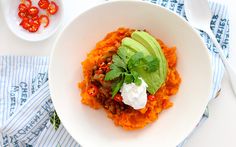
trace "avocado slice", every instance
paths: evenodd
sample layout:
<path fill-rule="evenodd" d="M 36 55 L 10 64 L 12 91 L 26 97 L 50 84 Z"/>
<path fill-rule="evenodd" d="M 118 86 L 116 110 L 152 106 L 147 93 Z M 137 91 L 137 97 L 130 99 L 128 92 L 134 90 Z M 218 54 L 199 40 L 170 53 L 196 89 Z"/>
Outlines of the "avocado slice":
<path fill-rule="evenodd" d="M 125 49 L 127 53 L 126 57 L 128 62 L 129 58 L 133 55 L 138 52 L 143 52 L 144 56 L 148 56 L 150 55 L 155 57 L 158 58 L 159 62 L 158 68 L 157 70 L 153 72 L 149 72 L 144 69 L 141 67 L 135 67 L 133 70 L 137 72 L 142 79 L 147 83 L 148 87 L 147 89 L 149 93 L 153 94 L 157 93 L 156 92 L 162 85 L 165 81 L 167 73 L 167 62 L 163 52 L 159 44 L 154 37 L 153 37 L 149 34 L 143 31 L 134 31 L 131 36 L 133 38 L 128 37 L 124 38 L 119 49 Z"/>

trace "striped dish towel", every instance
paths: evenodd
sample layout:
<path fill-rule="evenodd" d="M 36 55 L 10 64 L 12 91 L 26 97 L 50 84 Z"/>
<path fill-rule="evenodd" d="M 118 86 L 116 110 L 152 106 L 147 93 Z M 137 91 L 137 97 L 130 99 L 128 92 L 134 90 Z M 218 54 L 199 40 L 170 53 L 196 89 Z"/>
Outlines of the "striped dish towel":
<path fill-rule="evenodd" d="M 36 57 L 14 56 L 1 56 L 0 59 L 0 146 L 6 147 L 8 146 L 21 147 L 44 146 L 42 147 L 65 146 L 80 146 L 69 134 L 61 124 L 57 130 L 54 127 L 50 121 L 50 118 L 55 115 L 53 105 L 50 97 L 50 93 L 48 85 L 48 77 L 47 73 L 48 67 L 48 57 Z M 211 25 L 211 27 L 222 47 L 226 56 L 228 56 L 229 32 L 229 22 L 227 13 L 227 9 L 224 5 L 220 5 L 215 3 L 210 3 L 213 14 Z M 214 46 L 205 33 L 199 32 L 206 44 L 212 57 L 212 66 L 214 71 L 213 80 L 212 94 L 211 98 L 214 98 L 219 90 L 224 71 L 223 66 L 219 58 Z M 164 6 L 184 17 L 185 17 L 183 6 L 184 5 L 182 0 L 151 0 L 151 2 Z M 208 117 L 207 110 L 201 122 Z M 185 140 L 177 146 L 182 147 L 187 139 Z"/>

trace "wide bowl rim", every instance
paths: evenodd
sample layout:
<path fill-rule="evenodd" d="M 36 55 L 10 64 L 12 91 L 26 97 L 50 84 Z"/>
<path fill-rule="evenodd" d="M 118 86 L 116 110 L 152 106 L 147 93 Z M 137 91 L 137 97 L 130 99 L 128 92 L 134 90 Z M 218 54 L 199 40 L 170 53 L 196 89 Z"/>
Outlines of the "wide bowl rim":
<path fill-rule="evenodd" d="M 180 19 L 191 29 L 195 36 L 197 36 L 200 41 L 202 46 L 204 46 L 205 50 L 204 51 L 206 55 L 208 58 L 209 63 L 211 63 L 211 57 L 205 44 L 203 40 L 200 36 L 198 32 L 182 17 L 166 8 L 160 5 L 151 3 L 146 1 L 138 1 L 124 0 L 120 1 L 116 0 L 114 1 L 106 1 L 96 5 L 90 8 L 79 14 L 72 19 L 65 25 L 64 26 L 56 38 L 54 44 L 53 42 L 52 50 L 50 56 L 49 69 L 48 73 L 49 77 L 49 88 L 51 93 L 51 97 L 56 110 L 60 110 L 58 109 L 57 109 L 57 105 L 56 98 L 54 98 L 52 89 L 52 74 L 51 74 L 53 58 L 55 54 L 57 44 L 61 37 L 65 31 L 75 20 L 84 15 L 88 12 L 99 7 L 104 6 L 102 5 L 121 3 L 137 3 L 149 5 L 157 8 L 158 9 L 164 9 L 165 12 L 173 15 L 179 19 Z M 77 139 L 77 138 L 73 136 L 75 135 L 70 133 L 70 128 L 66 125 L 68 124 L 64 124 L 65 121 L 61 119 L 61 121 L 65 128 L 74 139 L 80 144 L 84 145 L 82 141 Z M 209 81 L 210 81 L 209 89 L 213 88 L 212 87 L 213 75 L 213 71 L 211 67 L 208 72 L 210 73 L 210 77 Z M 182 137 L 183 140 L 179 140 L 179 142 L 175 145 L 177 145 L 183 141 L 186 137 L 191 134 L 191 133 L 194 128 L 193 128 L 189 130 L 188 130 L 186 134 L 183 136 Z M 209 101 L 209 96 L 210 98 L 211 94 L 212 91 L 210 90 L 208 93 L 208 99 L 203 107 L 206 108 Z M 202 117 L 200 116 L 199 115 L 199 119 L 195 121 L 195 126 L 198 124 Z M 62 115 L 60 111 L 57 111 L 57 113 L 59 117 Z M 201 109 L 201 114 L 203 114 L 205 110 L 204 108 L 202 111 Z"/>

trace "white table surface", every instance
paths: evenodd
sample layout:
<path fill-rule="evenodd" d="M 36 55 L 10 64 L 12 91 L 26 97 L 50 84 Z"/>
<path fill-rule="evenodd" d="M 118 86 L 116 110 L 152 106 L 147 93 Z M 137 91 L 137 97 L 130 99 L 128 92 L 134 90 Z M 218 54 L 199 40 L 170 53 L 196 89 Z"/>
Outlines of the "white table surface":
<path fill-rule="evenodd" d="M 216 99 L 210 102 L 209 107 L 210 112 L 210 116 L 208 120 L 201 126 L 195 132 L 188 141 L 184 147 L 236 147 L 236 98 L 230 88 L 227 75 L 225 75 L 222 84 L 222 90 L 220 96 Z M 47 40 L 35 43 L 26 42 L 18 38 L 11 33 L 6 24 L 3 17 L 3 7 L 0 7 L 0 55 L 49 55 L 51 50 L 52 44 L 57 34 L 56 34 Z M 236 26 L 236 17 L 233 15 L 236 14 L 235 4 L 235 0 L 213 0 L 229 5 L 230 23 L 230 59 L 229 59 L 232 65 L 236 70 L 236 42 L 234 42 L 236 37 L 236 28 L 233 26 Z M 64 24 L 66 23 L 77 14 L 90 7 L 100 0 L 65 0 L 64 5 L 65 15 Z"/>

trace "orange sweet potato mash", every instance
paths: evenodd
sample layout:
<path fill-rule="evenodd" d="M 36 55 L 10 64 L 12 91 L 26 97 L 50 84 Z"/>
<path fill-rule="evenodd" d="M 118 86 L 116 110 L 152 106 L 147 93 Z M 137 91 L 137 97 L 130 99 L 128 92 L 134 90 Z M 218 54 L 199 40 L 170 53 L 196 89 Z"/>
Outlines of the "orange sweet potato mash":
<path fill-rule="evenodd" d="M 156 120 L 159 114 L 164 110 L 174 106 L 170 99 L 170 96 L 175 95 L 178 91 L 181 80 L 176 68 L 177 61 L 176 50 L 175 46 L 170 48 L 165 45 L 161 40 L 157 39 L 163 51 L 168 63 L 168 72 L 167 77 L 165 82 L 160 89 L 159 88 L 152 99 L 148 99 L 147 103 L 145 108 L 138 110 L 133 109 L 133 108 L 115 100 L 111 98 L 111 83 L 107 82 L 104 82 L 104 75 L 109 69 L 109 64 L 111 64 L 111 59 L 112 55 L 116 53 L 121 41 L 125 37 L 129 37 L 134 30 L 126 28 L 120 28 L 113 32 L 107 34 L 105 38 L 97 43 L 94 49 L 87 55 L 87 59 L 82 62 L 83 70 L 84 80 L 78 85 L 82 92 L 81 93 L 82 98 L 81 102 L 95 109 L 104 108 L 109 118 L 110 118 L 114 121 L 115 125 L 120 126 L 127 130 L 132 130 L 142 128 L 148 124 Z M 91 92 L 95 92 L 98 94 L 95 96 L 88 92 L 90 85 L 95 85 L 96 89 Z"/>

